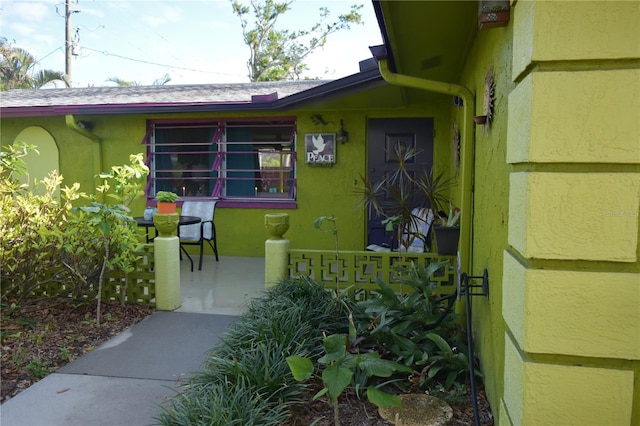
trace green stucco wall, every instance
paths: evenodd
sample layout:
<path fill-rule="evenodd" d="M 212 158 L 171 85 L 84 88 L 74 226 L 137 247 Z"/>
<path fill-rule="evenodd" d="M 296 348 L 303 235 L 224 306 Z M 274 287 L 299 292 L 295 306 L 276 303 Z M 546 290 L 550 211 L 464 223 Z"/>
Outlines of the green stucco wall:
<path fill-rule="evenodd" d="M 638 119 L 640 115 L 640 46 L 637 42 L 640 2 L 569 2 L 513 1 L 509 26 L 478 32 L 471 47 L 461 83 L 476 93 L 477 113 L 481 112 L 484 76 L 492 68 L 496 77 L 496 113 L 491 127 L 476 127 L 473 259 L 474 274 L 486 267 L 489 271 L 491 296 L 489 301 L 474 299 L 474 327 L 488 397 L 499 425 L 574 424 L 639 424 L 640 418 L 638 339 L 640 312 L 638 217 L 640 149 Z"/>
<path fill-rule="evenodd" d="M 473 324 L 475 335 L 475 348 L 479 356 L 484 377 L 485 389 L 496 417 L 504 383 L 503 371 L 504 357 L 504 324 L 501 313 L 503 299 L 502 286 L 503 252 L 507 246 L 509 191 L 509 168 L 506 162 L 506 137 L 508 117 L 507 108 L 508 95 L 513 89 L 510 69 L 511 53 L 511 26 L 478 32 L 470 49 L 460 84 L 468 88 L 475 94 L 476 108 L 475 115 L 483 115 L 485 77 L 489 71 L 493 72 L 495 81 L 495 99 L 493 120 L 490 125 L 475 125 L 474 200 L 471 262 L 473 275 L 481 275 L 485 268 L 489 271 L 490 299 L 473 298 Z"/>
<path fill-rule="evenodd" d="M 489 269 L 491 295 L 489 301 L 473 299 L 475 336 L 487 393 L 498 424 L 636 424 L 640 421 L 638 343 L 640 290 L 638 276 L 638 194 L 640 79 L 637 66 L 640 50 L 636 36 L 640 4 L 633 2 L 573 2 L 512 2 L 511 19 L 507 27 L 478 31 L 469 52 L 460 84 L 476 92 L 476 114 L 482 114 L 484 77 L 492 69 L 496 80 L 495 118 L 491 126 L 476 126 L 472 271 L 476 274 Z"/>
<path fill-rule="evenodd" d="M 94 179 L 92 142 L 64 126 L 64 117 L 36 117 L 16 119 L 4 118 L 0 119 L 1 146 L 9 145 L 15 142 L 24 142 L 17 137 L 23 130 L 31 126 L 39 126 L 52 136 L 58 148 L 60 171 L 64 179 L 63 184 L 70 185 L 74 182 L 81 183 L 81 190 L 92 193 L 95 189 Z"/>
<path fill-rule="evenodd" d="M 337 163 L 331 167 L 314 167 L 305 164 L 301 154 L 297 164 L 297 208 L 284 210 L 221 207 L 216 209 L 216 222 L 219 253 L 224 256 L 238 256 L 259 257 L 264 255 L 264 245 L 267 235 L 264 225 L 264 214 L 283 210 L 290 215 L 290 229 L 286 235 L 291 242 L 291 248 L 330 249 L 334 247 L 334 238 L 313 228 L 313 220 L 322 215 L 335 215 L 338 220 L 340 247 L 345 250 L 361 250 L 365 247 L 366 223 L 363 209 L 358 207 L 360 199 L 354 191 L 360 184 L 360 175 L 366 172 L 366 131 L 368 118 L 421 117 L 433 117 L 435 125 L 434 154 L 436 168 L 449 167 L 452 162 L 450 121 L 451 105 L 450 98 L 441 97 L 434 105 L 402 108 L 391 111 L 373 108 L 366 110 L 325 110 L 311 109 L 291 111 L 276 114 L 272 111 L 250 114 L 257 117 L 279 115 L 296 116 L 298 133 L 296 150 L 300 153 L 304 151 L 304 133 L 337 132 L 341 118 L 349 135 L 349 142 L 337 145 Z M 222 117 L 227 115 L 200 114 L 186 115 L 109 115 L 76 117 L 94 123 L 93 133 L 101 138 L 101 143 L 94 142 L 67 128 L 63 117 L 25 118 L 11 118 L 1 120 L 2 144 L 11 143 L 25 126 L 40 125 L 53 136 L 60 149 L 60 167 L 67 184 L 78 181 L 85 192 L 93 192 L 94 160 L 98 156 L 102 171 L 114 165 L 127 163 L 129 154 L 147 151 L 141 142 L 146 132 L 146 119 L 169 118 Z M 143 215 L 144 199 L 132 206 L 134 215 Z M 321 114 L 328 125 L 314 124 L 311 119 L 312 114 Z"/>

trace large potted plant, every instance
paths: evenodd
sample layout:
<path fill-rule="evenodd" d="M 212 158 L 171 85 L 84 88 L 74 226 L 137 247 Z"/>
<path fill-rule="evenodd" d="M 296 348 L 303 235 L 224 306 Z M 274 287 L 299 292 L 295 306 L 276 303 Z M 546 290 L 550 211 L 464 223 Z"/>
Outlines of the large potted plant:
<path fill-rule="evenodd" d="M 438 223 L 445 214 L 441 212 L 450 201 L 449 193 L 451 188 L 455 185 L 455 177 L 445 178 L 443 172 L 435 176 L 432 170 L 416 177 L 409 169 L 408 165 L 413 164 L 417 151 L 413 149 L 408 149 L 398 144 L 390 155 L 397 167 L 378 182 L 373 182 L 362 176 L 363 187 L 359 192 L 363 197 L 363 203 L 378 215 L 386 218 L 381 222 L 386 225 L 387 230 L 395 230 L 398 244 L 400 251 L 410 251 L 417 247 L 426 249 L 429 245 L 428 235 L 421 231 L 429 228 L 430 222 Z"/>
<path fill-rule="evenodd" d="M 174 192 L 162 191 L 158 191 L 156 194 L 157 206 L 159 214 L 169 214 L 176 213 L 176 203 L 178 199 L 178 195 Z"/>
<path fill-rule="evenodd" d="M 450 202 L 449 205 L 449 212 L 447 216 L 440 214 L 434 227 L 434 230 L 436 242 L 437 253 L 443 255 L 456 255 L 458 248 L 458 244 L 460 233 L 459 221 L 461 212 L 459 208 L 454 208 Z"/>
<path fill-rule="evenodd" d="M 459 225 L 460 213 L 460 209 L 453 207 L 449 193 L 451 188 L 455 183 L 455 177 L 445 179 L 443 172 L 434 177 L 432 173 L 421 175 L 418 181 L 419 186 L 427 201 L 435 217 L 432 235 L 434 235 L 435 243 L 438 254 L 447 255 L 451 255 L 456 254 L 457 250 L 460 231 Z M 448 207 L 449 214 L 445 213 L 444 209 Z"/>

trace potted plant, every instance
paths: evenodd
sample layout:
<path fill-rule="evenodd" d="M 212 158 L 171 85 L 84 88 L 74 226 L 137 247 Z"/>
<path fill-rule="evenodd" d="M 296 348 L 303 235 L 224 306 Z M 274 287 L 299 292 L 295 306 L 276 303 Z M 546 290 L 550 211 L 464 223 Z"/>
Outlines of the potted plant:
<path fill-rule="evenodd" d="M 454 208 L 450 202 L 448 215 L 439 215 L 437 222 L 434 226 L 434 232 L 436 236 L 436 245 L 438 254 L 445 255 L 455 255 L 457 252 L 460 233 L 459 221 L 461 212 L 459 208 Z"/>
<path fill-rule="evenodd" d="M 386 218 L 381 223 L 385 225 L 387 230 L 394 230 L 400 251 L 411 251 L 415 248 L 425 250 L 428 246 L 428 235 L 420 230 L 429 228 L 431 221 L 438 222 L 444 214 L 440 211 L 450 202 L 449 191 L 455 184 L 455 177 L 445 178 L 443 173 L 434 176 L 433 170 L 416 177 L 409 169 L 408 165 L 413 164 L 413 159 L 418 152 L 413 149 L 407 149 L 399 144 L 390 155 L 397 166 L 391 171 L 379 182 L 372 182 L 362 176 L 363 187 L 359 192 L 363 197 L 363 204 L 372 209 L 378 215 Z"/>
<path fill-rule="evenodd" d="M 178 199 L 178 195 L 174 192 L 162 191 L 158 191 L 156 194 L 157 206 L 159 214 L 167 214 L 176 213 L 176 203 Z"/>

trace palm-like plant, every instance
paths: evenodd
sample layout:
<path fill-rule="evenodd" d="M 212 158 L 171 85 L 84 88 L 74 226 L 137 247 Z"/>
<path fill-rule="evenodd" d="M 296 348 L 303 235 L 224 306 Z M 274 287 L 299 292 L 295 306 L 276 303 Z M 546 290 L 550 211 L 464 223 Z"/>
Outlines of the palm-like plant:
<path fill-rule="evenodd" d="M 456 184 L 455 177 L 445 178 L 443 173 L 433 176 L 433 170 L 415 176 L 407 165 L 412 164 L 419 151 L 412 148 L 408 149 L 399 143 L 394 148 L 394 152 L 389 153 L 397 166 L 379 181 L 374 182 L 361 174 L 362 187 L 357 190 L 357 194 L 363 198 L 361 204 L 372 210 L 378 216 L 386 217 L 382 222 L 388 231 L 396 230 L 398 246 L 409 247 L 415 238 L 421 238 L 426 244 L 426 235 L 412 235 L 404 239 L 402 235 L 408 235 L 410 230 L 420 229 L 420 224 L 426 219 L 415 214 L 417 208 L 430 208 L 437 220 L 443 217 L 440 213 L 450 202 L 449 191 Z"/>
<path fill-rule="evenodd" d="M 112 82 L 116 84 L 121 87 L 141 86 L 142 84 L 136 81 L 125 80 L 118 77 L 111 77 L 106 80 L 108 82 Z M 168 83 L 172 80 L 169 74 L 165 74 L 165 75 L 161 77 L 154 80 L 151 85 L 155 86 L 164 85 Z"/>
<path fill-rule="evenodd" d="M 416 184 L 429 202 L 429 205 L 437 219 L 441 219 L 444 217 L 442 213 L 447 207 L 451 205 L 451 197 L 448 195 L 450 190 L 456 183 L 455 177 L 444 178 L 444 171 L 434 177 L 432 169 L 428 174 L 424 174 L 418 177 Z"/>
<path fill-rule="evenodd" d="M 37 89 L 51 83 L 62 82 L 66 87 L 70 86 L 69 82 L 64 73 L 51 70 L 42 70 L 35 73 L 34 68 L 38 63 L 34 57 L 24 49 L 13 47 L 7 43 L 5 39 L 1 39 L 0 42 L 0 90 L 21 89 Z"/>

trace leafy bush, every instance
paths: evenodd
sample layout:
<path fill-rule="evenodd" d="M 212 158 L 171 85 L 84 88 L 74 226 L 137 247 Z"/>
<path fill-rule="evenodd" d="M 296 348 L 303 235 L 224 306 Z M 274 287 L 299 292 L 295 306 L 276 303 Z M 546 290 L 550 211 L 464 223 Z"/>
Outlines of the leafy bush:
<path fill-rule="evenodd" d="M 445 261 L 432 263 L 427 267 L 415 266 L 406 271 L 407 278 L 402 283 L 414 289 L 411 294 L 398 295 L 384 282 L 378 281 L 379 288 L 377 297 L 356 303 L 354 315 L 366 340 L 360 344 L 378 352 L 384 356 L 410 367 L 417 372 L 412 379 L 413 384 L 421 388 L 427 387 L 436 379 L 442 380 L 445 388 L 449 388 L 461 374 L 469 372 L 468 361 L 462 336 L 463 330 L 455 314 L 448 312 L 445 300 L 436 290 L 436 285 L 431 280 L 432 274 L 449 263 Z"/>
<path fill-rule="evenodd" d="M 242 378 L 236 382 L 225 380 L 207 385 L 191 387 L 171 399 L 171 409 L 164 411 L 158 420 L 164 425 L 204 425 L 211 426 L 282 425 L 288 417 L 287 406 L 274 403 L 277 397 L 270 395 L 255 387 L 249 380 Z"/>
<path fill-rule="evenodd" d="M 464 355 L 452 346 L 460 327 L 452 316 L 437 324 L 442 310 L 442 302 L 430 280 L 431 273 L 445 265 L 439 263 L 427 268 L 413 268 L 407 283 L 416 290 L 411 295 L 397 296 L 385 283 L 380 283 L 380 297 L 357 303 L 331 293 L 309 278 L 286 279 L 266 291 L 263 297 L 254 300 L 243 315 L 232 324 L 218 344 L 210 350 L 202 368 L 188 376 L 183 391 L 172 398 L 155 419 L 162 425 L 242 425 L 246 424 L 277 425 L 284 423 L 289 406 L 307 402 L 301 399 L 306 385 L 295 380 L 305 381 L 313 376 L 320 377 L 325 387 L 316 396 L 328 395 L 335 407 L 339 395 L 350 385 L 358 394 L 365 391 L 371 402 L 382 406 L 396 403 L 395 398 L 387 393 L 389 383 L 438 388 L 444 388 L 436 380 L 441 379 L 448 388 L 462 371 L 469 371 Z M 344 313 L 351 310 L 357 315 L 358 324 Z"/>
<path fill-rule="evenodd" d="M 386 393 L 369 381 L 373 378 L 388 378 L 395 374 L 403 372 L 408 373 L 413 372 L 410 368 L 389 360 L 381 359 L 377 352 L 351 353 L 348 349 L 352 348 L 352 344 L 355 340 L 355 326 L 351 326 L 349 336 L 342 334 L 334 334 L 323 338 L 323 345 L 325 354 L 316 361 L 322 368 L 321 379 L 325 387 L 313 397 L 316 399 L 326 394 L 329 399 L 329 403 L 334 409 L 334 426 L 340 426 L 340 416 L 338 406 L 338 397 L 356 380 L 355 387 L 357 393 L 366 386 L 366 394 L 369 401 L 379 407 L 401 406 L 400 398 L 396 395 Z M 315 369 L 312 360 L 309 358 L 297 355 L 292 355 L 285 358 L 296 380 L 304 382 L 312 378 Z"/>
<path fill-rule="evenodd" d="M 140 154 L 131 157 L 131 165 L 113 167 L 111 171 L 100 176 L 104 181 L 98 189 L 119 203 L 111 206 L 96 203 L 78 208 L 72 207 L 88 196 L 81 192 L 78 183 L 60 188 L 63 179 L 55 170 L 41 181 L 20 183 L 28 177 L 23 157 L 36 148 L 25 143 L 4 147 L 0 153 L 0 261 L 2 265 L 0 272 L 0 300 L 4 303 L 22 304 L 35 297 L 39 298 L 89 300 L 97 296 L 98 292 L 97 284 L 104 268 L 120 268 L 126 272 L 130 270 L 136 257 L 135 253 L 140 247 L 136 229 L 128 220 L 128 209 L 125 205 L 140 195 L 143 180 L 147 170 Z M 111 238 L 104 238 L 105 231 L 110 233 Z M 60 189 L 60 198 L 55 194 Z"/>

